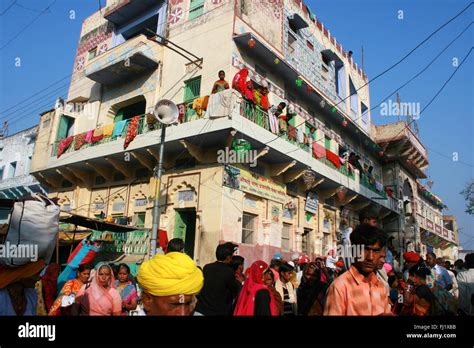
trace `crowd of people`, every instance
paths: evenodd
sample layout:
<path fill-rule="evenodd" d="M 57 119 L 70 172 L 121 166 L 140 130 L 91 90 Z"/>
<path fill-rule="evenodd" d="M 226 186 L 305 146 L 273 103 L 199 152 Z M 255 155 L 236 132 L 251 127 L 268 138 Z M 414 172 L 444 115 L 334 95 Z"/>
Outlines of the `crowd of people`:
<path fill-rule="evenodd" d="M 278 252 L 268 263 L 259 259 L 246 268 L 245 258 L 238 254 L 238 245 L 229 242 L 218 245 L 215 253 L 216 261 L 201 268 L 184 252 L 185 242 L 180 239 L 171 239 L 165 253 L 156 255 L 141 265 L 136 276 L 132 276 L 128 265 L 100 263 L 96 265 L 84 264 L 77 269 L 77 277 L 66 282 L 61 288 L 56 288 L 60 267 L 53 263 L 46 266 L 42 260 L 0 273 L 0 315 L 100 316 L 150 315 L 240 316 L 315 316 L 328 315 L 351 316 L 395 315 L 412 316 L 459 315 L 474 315 L 474 254 L 468 254 L 464 260 L 457 260 L 454 265 L 430 252 L 424 257 L 413 251 L 403 252 L 403 263 L 397 263 L 384 232 L 378 228 L 376 218 L 365 215 L 360 224 L 347 235 L 351 244 L 361 246 L 362 254 L 355 257 L 338 257 L 332 252 L 312 260 L 306 255 L 294 254 L 288 261 Z"/>

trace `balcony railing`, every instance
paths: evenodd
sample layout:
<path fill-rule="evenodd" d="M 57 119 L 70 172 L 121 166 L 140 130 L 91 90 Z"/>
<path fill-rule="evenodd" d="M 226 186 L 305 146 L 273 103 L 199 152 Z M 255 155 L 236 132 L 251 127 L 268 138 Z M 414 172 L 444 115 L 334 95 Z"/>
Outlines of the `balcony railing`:
<path fill-rule="evenodd" d="M 243 99 L 241 105 L 240 111 L 242 116 L 246 118 L 252 122 L 269 131 L 271 131 L 270 126 L 269 116 L 267 112 Z M 347 163 L 343 164 L 338 168 L 330 161 L 324 157 L 319 159 L 319 161 L 353 180 L 356 180 L 355 171 L 349 169 Z M 375 184 L 371 183 L 369 177 L 360 172 L 360 183 L 365 187 L 380 195 L 386 199 L 387 195 L 385 191 L 379 191 Z M 282 134 L 280 138 L 285 140 L 299 147 L 305 151 L 310 152 L 311 148 L 308 144 L 302 143 L 297 140 L 290 140 L 286 134 Z"/>

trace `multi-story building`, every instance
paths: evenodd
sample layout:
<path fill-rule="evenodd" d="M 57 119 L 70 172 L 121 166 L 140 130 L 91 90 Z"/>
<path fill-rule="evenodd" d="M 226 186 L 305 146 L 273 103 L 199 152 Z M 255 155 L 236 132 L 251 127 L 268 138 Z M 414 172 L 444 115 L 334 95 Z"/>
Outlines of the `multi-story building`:
<path fill-rule="evenodd" d="M 446 248 L 442 250 L 442 255 L 439 255 L 452 261 L 456 261 L 459 257 L 459 238 L 457 220 L 455 216 L 451 215 L 443 215 L 443 236 L 451 237 L 451 242 Z"/>
<path fill-rule="evenodd" d="M 311 255 L 324 254 L 336 248 L 340 233 L 348 226 L 355 224 L 360 210 L 369 207 L 376 210 L 386 219 L 397 219 L 401 210 L 396 199 L 387 195 L 383 182 L 381 148 L 376 142 L 375 129 L 371 122 L 368 78 L 351 56 L 303 2 L 294 0 L 261 1 L 147 0 L 108 1 L 106 7 L 84 20 L 67 99 L 56 108 L 42 115 L 32 167 L 35 176 L 50 187 L 51 196 L 58 197 L 63 208 L 82 215 L 94 216 L 131 217 L 135 224 L 150 228 L 155 182 L 152 173 L 159 155 L 160 127 L 149 115 L 159 100 L 170 99 L 180 106 L 179 124 L 167 128 L 164 159 L 165 173 L 161 181 L 160 228 L 166 230 L 169 238 L 178 237 L 185 239 L 187 252 L 201 265 L 214 260 L 215 247 L 221 241 L 234 241 L 240 245 L 240 253 L 250 262 L 257 259 L 269 260 L 275 252 L 280 251 L 287 255 L 296 251 Z M 277 106 L 283 100 L 295 116 L 289 121 L 289 131 L 283 134 L 277 133 L 272 114 L 252 105 L 235 90 L 227 90 L 211 96 L 205 111 L 201 108 L 204 96 L 209 95 L 220 70 L 225 70 L 228 81 L 244 67 L 254 87 L 268 86 L 270 103 Z M 219 157 L 218 150 L 230 149 L 254 154 L 255 163 L 232 163 Z M 359 170 L 346 159 L 351 152 L 360 157 Z"/>
<path fill-rule="evenodd" d="M 457 252 L 458 239 L 456 222 L 448 217 L 445 224 L 442 210 L 446 207 L 441 199 L 424 186 L 417 182 L 418 200 L 416 206 L 417 219 L 420 230 L 422 253 L 424 254 L 428 251 L 434 252 L 438 257 L 447 256 L 452 260 L 456 256 Z"/>
<path fill-rule="evenodd" d="M 37 125 L 30 128 L 6 137 L 0 137 L 0 198 L 5 199 L 21 199 L 33 193 L 38 193 L 47 194 L 46 190 L 30 173 L 30 166 L 37 134 Z M 0 209 L 0 223 L 5 222 L 11 209 Z"/>

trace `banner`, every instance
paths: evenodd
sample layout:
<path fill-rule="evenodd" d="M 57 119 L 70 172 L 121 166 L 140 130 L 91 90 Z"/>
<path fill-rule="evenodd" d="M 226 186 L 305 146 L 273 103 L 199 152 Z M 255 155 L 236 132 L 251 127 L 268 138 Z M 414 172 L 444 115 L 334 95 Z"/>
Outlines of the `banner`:
<path fill-rule="evenodd" d="M 243 169 L 239 169 L 226 164 L 224 172 L 224 186 L 243 191 L 251 194 L 278 202 L 282 204 L 286 202 L 286 186 L 258 174 L 249 172 Z"/>

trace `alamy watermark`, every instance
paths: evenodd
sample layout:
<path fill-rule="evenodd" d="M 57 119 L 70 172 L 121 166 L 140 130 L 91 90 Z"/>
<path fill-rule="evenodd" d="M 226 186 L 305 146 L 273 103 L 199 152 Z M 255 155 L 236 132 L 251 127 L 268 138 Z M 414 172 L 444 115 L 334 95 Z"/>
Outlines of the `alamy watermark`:
<path fill-rule="evenodd" d="M 217 151 L 217 162 L 223 164 L 233 164 L 237 163 L 242 164 L 249 164 L 250 167 L 257 167 L 258 150 L 253 150 L 237 151 L 229 148 L 225 148 Z"/>
<path fill-rule="evenodd" d="M 414 120 L 418 120 L 420 117 L 420 103 L 416 102 L 392 102 L 392 100 L 388 100 L 388 102 L 384 102 L 380 104 L 380 112 L 381 116 L 404 116 L 406 117 L 411 116 Z"/>
<path fill-rule="evenodd" d="M 0 259 L 29 259 L 33 262 L 38 261 L 38 244 L 13 244 L 7 241 L 5 244 L 0 244 Z"/>

